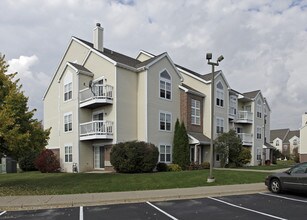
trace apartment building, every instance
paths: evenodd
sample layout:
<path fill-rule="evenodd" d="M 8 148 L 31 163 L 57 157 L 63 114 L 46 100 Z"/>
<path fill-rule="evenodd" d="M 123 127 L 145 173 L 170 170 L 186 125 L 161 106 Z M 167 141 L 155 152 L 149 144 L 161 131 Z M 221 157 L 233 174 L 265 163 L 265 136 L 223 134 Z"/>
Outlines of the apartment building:
<path fill-rule="evenodd" d="M 305 112 L 302 116 L 302 127 L 300 129 L 300 146 L 299 150 L 300 158 L 300 162 L 307 162 L 307 112 Z"/>
<path fill-rule="evenodd" d="M 298 130 L 291 130 L 288 128 L 286 129 L 277 129 L 271 130 L 271 138 L 270 142 L 272 146 L 273 146 L 285 155 L 290 155 L 294 153 L 293 150 L 297 148 L 298 150 L 300 147 L 300 131 Z"/>
<path fill-rule="evenodd" d="M 175 64 L 167 53 L 156 55 L 141 50 L 135 59 L 106 48 L 103 41 L 103 29 L 98 23 L 93 32 L 93 43 L 74 37 L 72 37 L 44 96 L 44 128 L 51 128 L 50 139 L 47 148 L 51 149 L 59 155 L 62 172 L 71 172 L 75 164 L 79 172 L 95 170 L 113 170 L 110 161 L 110 153 L 113 144 L 126 141 L 138 140 L 152 143 L 160 149 L 159 162 L 172 163 L 172 145 L 175 121 L 180 118 L 185 123 L 190 141 L 191 161 L 199 163 L 210 160 L 210 136 L 211 118 L 210 105 L 215 104 L 215 136 L 232 128 L 237 130 L 238 134 L 242 136 L 243 144 L 251 150 L 253 157 L 250 165 L 257 164 L 263 157 L 264 136 L 269 137 L 269 123 L 270 110 L 260 91 L 241 94 L 231 89 L 222 71 L 218 71 L 214 74 L 215 80 L 216 98 L 213 103 L 210 97 L 212 74 L 202 75 Z M 215 166 L 219 166 L 219 155 L 215 153 Z"/>

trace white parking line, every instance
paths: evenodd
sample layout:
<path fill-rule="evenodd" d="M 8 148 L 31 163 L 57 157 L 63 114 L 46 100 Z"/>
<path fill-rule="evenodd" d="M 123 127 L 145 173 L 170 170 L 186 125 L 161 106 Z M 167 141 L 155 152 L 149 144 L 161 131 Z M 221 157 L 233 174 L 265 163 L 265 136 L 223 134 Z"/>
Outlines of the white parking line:
<path fill-rule="evenodd" d="M 83 220 L 83 206 L 80 206 L 79 219 L 79 220 Z"/>
<path fill-rule="evenodd" d="M 277 219 L 282 220 L 287 220 L 287 219 L 276 216 L 261 212 L 247 208 L 233 204 L 229 203 L 225 201 L 210 197 L 207 197 L 207 198 L 223 203 L 228 205 L 231 206 L 245 210 L 256 213 L 262 215 Z"/>
<path fill-rule="evenodd" d="M 7 212 L 5 211 L 4 211 L 0 213 L 0 217 L 1 216 Z"/>
<path fill-rule="evenodd" d="M 147 201 L 146 203 L 159 211 L 169 217 L 174 220 L 178 220 L 178 219 L 171 215 L 167 213 L 161 209 Z"/>
<path fill-rule="evenodd" d="M 291 198 L 286 197 L 272 194 L 262 193 L 257 193 L 259 194 L 273 197 L 282 198 L 288 200 L 300 202 L 307 203 L 307 201 L 305 200 L 303 200 Z"/>

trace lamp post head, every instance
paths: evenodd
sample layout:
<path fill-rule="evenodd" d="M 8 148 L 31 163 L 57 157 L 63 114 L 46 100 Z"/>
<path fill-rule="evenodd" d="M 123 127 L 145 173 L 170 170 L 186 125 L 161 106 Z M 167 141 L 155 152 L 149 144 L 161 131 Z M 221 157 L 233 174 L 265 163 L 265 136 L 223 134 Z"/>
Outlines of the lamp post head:
<path fill-rule="evenodd" d="M 224 58 L 222 54 L 221 56 L 218 57 L 217 62 L 221 62 Z"/>
<path fill-rule="evenodd" d="M 207 53 L 206 56 L 206 58 L 208 61 L 212 59 L 212 53 Z"/>

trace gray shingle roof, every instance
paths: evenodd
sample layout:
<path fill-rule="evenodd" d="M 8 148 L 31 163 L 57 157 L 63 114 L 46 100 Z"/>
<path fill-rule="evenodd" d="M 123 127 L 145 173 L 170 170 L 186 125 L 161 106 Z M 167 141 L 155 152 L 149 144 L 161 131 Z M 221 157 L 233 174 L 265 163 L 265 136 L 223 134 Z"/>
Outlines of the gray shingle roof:
<path fill-rule="evenodd" d="M 270 133 L 270 142 L 273 142 L 273 140 L 276 140 L 274 139 L 279 138 L 284 141 L 286 137 L 290 130 L 288 128 L 286 129 L 281 129 L 271 130 Z"/>
<path fill-rule="evenodd" d="M 81 71 L 91 73 L 91 71 L 86 68 L 85 67 L 75 63 L 69 62 L 69 64 L 70 64 L 78 70 Z"/>
<path fill-rule="evenodd" d="M 256 90 L 254 91 L 243 93 L 243 97 L 244 96 L 248 98 L 254 99 L 258 94 L 260 91 L 261 90 Z"/>
<path fill-rule="evenodd" d="M 94 44 L 76 37 L 73 38 L 75 38 L 82 42 L 93 49 L 102 54 L 119 63 L 124 64 L 131 67 L 136 68 L 138 65 L 142 63 L 142 62 L 136 59 L 123 54 L 117 52 L 109 49 L 108 48 L 104 48 L 103 52 L 95 49 L 93 46 L 93 45 Z"/>
<path fill-rule="evenodd" d="M 188 134 L 192 136 L 192 137 L 196 139 L 202 144 L 210 144 L 211 140 L 211 139 L 204 135 L 205 134 L 194 132 L 188 132 Z"/>
<path fill-rule="evenodd" d="M 198 73 L 189 69 L 184 67 L 177 64 L 175 64 L 175 66 L 181 69 L 194 75 L 206 81 L 211 81 L 212 77 L 212 73 L 204 74 L 206 75 L 200 74 Z M 215 76 L 221 71 L 219 70 L 214 72 Z"/>
<path fill-rule="evenodd" d="M 300 137 L 300 131 L 299 130 L 295 130 L 293 131 L 289 131 L 286 137 L 285 138 L 284 144 L 285 143 L 291 143 L 289 141 L 292 137 L 297 136 L 295 137 Z"/>

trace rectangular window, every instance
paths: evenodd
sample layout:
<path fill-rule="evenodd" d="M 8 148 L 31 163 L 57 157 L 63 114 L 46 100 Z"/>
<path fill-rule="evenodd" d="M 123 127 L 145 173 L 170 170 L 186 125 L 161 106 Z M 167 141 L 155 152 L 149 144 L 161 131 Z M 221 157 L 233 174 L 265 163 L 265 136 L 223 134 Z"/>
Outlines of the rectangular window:
<path fill-rule="evenodd" d="M 72 162 L 73 161 L 72 158 L 72 146 L 65 146 L 65 162 Z"/>
<path fill-rule="evenodd" d="M 200 101 L 192 99 L 191 102 L 191 124 L 198 125 L 200 125 Z"/>
<path fill-rule="evenodd" d="M 216 121 L 216 133 L 219 133 L 217 134 L 222 133 L 224 132 L 224 119 L 222 118 L 217 118 Z"/>
<path fill-rule="evenodd" d="M 160 80 L 160 97 L 166 99 L 171 99 L 171 83 L 169 82 L 163 81 L 165 80 Z"/>
<path fill-rule="evenodd" d="M 257 131 L 255 132 L 257 132 L 256 135 L 257 139 L 261 139 L 262 132 L 262 128 L 261 127 L 257 127 Z"/>
<path fill-rule="evenodd" d="M 171 114 L 169 113 L 164 112 L 160 112 L 160 130 L 165 131 L 171 131 Z"/>
<path fill-rule="evenodd" d="M 64 132 L 67 132 L 72 131 L 72 113 L 68 113 L 64 115 Z"/>
<path fill-rule="evenodd" d="M 72 99 L 72 82 L 69 83 L 64 85 L 64 101 L 67 101 Z"/>
<path fill-rule="evenodd" d="M 216 97 L 217 95 L 216 100 L 216 105 L 222 107 L 223 107 L 224 101 L 224 94 L 223 90 L 219 90 L 219 88 L 216 92 Z"/>
<path fill-rule="evenodd" d="M 159 161 L 165 163 L 170 163 L 171 161 L 171 146 L 169 145 L 160 145 L 159 152 L 160 152 Z"/>
<path fill-rule="evenodd" d="M 257 149 L 257 160 L 260 161 L 261 159 L 261 150 L 259 149 Z"/>

